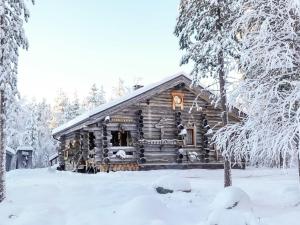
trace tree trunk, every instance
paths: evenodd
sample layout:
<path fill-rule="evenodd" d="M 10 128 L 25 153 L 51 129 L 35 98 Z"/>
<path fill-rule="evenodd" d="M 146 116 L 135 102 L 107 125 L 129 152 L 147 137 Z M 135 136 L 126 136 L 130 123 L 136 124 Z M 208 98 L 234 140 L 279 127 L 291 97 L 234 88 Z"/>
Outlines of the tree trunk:
<path fill-rule="evenodd" d="M 299 183 L 300 181 L 300 160 L 299 151 L 297 155 L 298 161 L 298 169 Z"/>
<path fill-rule="evenodd" d="M 221 107 L 222 113 L 221 118 L 222 116 L 222 126 L 226 126 L 228 123 L 228 113 L 226 104 L 227 102 L 226 96 L 225 81 L 224 60 L 224 55 L 223 50 L 220 50 L 218 54 L 218 63 L 219 67 L 218 74 L 219 78 L 220 98 Z M 232 185 L 231 171 L 231 165 L 230 156 L 226 156 L 228 157 L 224 157 L 224 187 L 227 187 Z M 222 33 L 222 25 L 221 10 L 219 6 L 217 13 L 218 15 L 218 19 L 216 24 L 218 32 Z"/>
<path fill-rule="evenodd" d="M 4 200 L 5 196 L 5 164 L 4 166 L 5 159 L 4 140 L 4 134 L 3 125 L 4 127 L 3 120 L 3 91 L 1 91 L 0 94 L 0 202 L 2 202 Z"/>
<path fill-rule="evenodd" d="M 218 58 L 219 61 L 221 66 L 220 65 L 219 76 L 220 96 L 221 99 L 220 104 L 221 102 L 222 116 L 222 125 L 225 126 L 228 124 L 228 114 L 226 104 L 226 92 L 225 88 L 224 69 L 224 62 L 223 53 L 224 52 L 220 51 Z M 224 187 L 227 187 L 232 185 L 231 170 L 231 165 L 230 156 L 226 156 L 228 157 L 224 157 Z"/>
<path fill-rule="evenodd" d="M 295 139 L 296 143 L 297 155 L 298 167 L 298 171 L 299 183 L 300 181 L 300 157 L 299 142 L 299 131 L 296 136 L 296 141 Z M 298 105 L 295 106 L 298 107 Z"/>

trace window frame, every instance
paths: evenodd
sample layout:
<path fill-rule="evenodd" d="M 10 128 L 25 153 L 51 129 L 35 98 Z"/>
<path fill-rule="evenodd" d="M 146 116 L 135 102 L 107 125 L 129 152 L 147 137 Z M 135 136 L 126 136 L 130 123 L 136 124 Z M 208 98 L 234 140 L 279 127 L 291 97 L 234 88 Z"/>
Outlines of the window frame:
<path fill-rule="evenodd" d="M 112 141 L 111 143 L 111 147 L 132 147 L 132 136 L 131 131 L 127 130 L 124 130 L 124 133 L 126 133 L 126 141 L 127 145 L 118 145 L 120 146 L 113 145 L 113 143 Z M 118 130 L 112 130 L 111 133 L 111 141 L 114 139 L 113 138 L 113 132 L 117 133 L 118 136 L 121 133 L 122 136 L 122 132 Z"/>
<path fill-rule="evenodd" d="M 187 133 L 187 137 L 189 134 L 189 130 L 193 131 L 192 132 L 191 138 L 192 142 L 192 144 L 188 144 L 186 141 L 187 138 L 185 138 L 185 146 L 189 146 L 196 147 L 196 128 L 194 127 L 188 127 L 187 129 L 186 127 Z"/>

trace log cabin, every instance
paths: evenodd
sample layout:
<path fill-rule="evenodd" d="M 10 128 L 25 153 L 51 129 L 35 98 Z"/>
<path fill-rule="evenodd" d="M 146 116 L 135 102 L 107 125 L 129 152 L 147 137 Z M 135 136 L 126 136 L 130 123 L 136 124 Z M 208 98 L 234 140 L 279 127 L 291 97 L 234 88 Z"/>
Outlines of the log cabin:
<path fill-rule="evenodd" d="M 211 142 L 211 138 L 214 132 L 221 127 L 221 110 L 212 103 L 212 93 L 200 86 L 192 87 L 192 80 L 184 74 L 180 73 L 148 86 L 143 87 L 137 85 L 132 93 L 118 99 L 102 105 L 91 111 L 83 114 L 61 126 L 53 129 L 53 137 L 60 142 L 58 153 L 59 169 L 72 171 L 92 173 L 100 172 L 135 170 L 170 169 L 203 168 L 223 168 L 223 163 L 220 153 Z M 229 122 L 234 123 L 240 121 L 239 113 L 234 110 L 229 113 Z"/>

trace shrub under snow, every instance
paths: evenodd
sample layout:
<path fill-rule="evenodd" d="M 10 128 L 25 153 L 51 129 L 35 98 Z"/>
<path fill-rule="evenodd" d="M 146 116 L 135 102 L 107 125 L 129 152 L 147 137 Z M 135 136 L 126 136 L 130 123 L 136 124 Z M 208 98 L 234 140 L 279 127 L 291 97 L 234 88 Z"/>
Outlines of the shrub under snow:
<path fill-rule="evenodd" d="M 191 186 L 190 182 L 186 179 L 181 177 L 173 176 L 164 176 L 160 178 L 154 183 L 154 187 L 158 193 L 163 194 L 169 193 L 173 193 L 174 191 L 191 192 Z"/>
<path fill-rule="evenodd" d="M 252 211 L 251 201 L 248 195 L 242 189 L 235 187 L 227 187 L 218 194 L 211 205 L 211 212 L 209 216 L 207 221 L 207 225 L 258 225 L 257 221 Z"/>
<path fill-rule="evenodd" d="M 116 212 L 116 216 L 119 218 L 124 218 L 125 221 L 121 219 L 117 219 L 117 224 L 124 224 L 139 225 L 143 224 L 152 225 L 166 225 L 165 221 L 168 221 L 172 214 L 164 203 L 159 199 L 155 197 L 151 196 L 140 196 L 133 199 L 127 203 L 122 206 L 119 212 Z"/>
<path fill-rule="evenodd" d="M 258 225 L 257 221 L 252 212 L 247 212 L 240 210 L 231 210 L 221 209 L 217 209 L 212 212 L 209 216 L 208 220 L 207 225 Z"/>
<path fill-rule="evenodd" d="M 216 209 L 230 209 L 237 208 L 247 210 L 251 210 L 251 201 L 248 195 L 242 189 L 235 187 L 230 186 L 226 188 L 220 192 L 218 193 L 213 202 L 211 205 L 211 209 L 215 210 Z"/>

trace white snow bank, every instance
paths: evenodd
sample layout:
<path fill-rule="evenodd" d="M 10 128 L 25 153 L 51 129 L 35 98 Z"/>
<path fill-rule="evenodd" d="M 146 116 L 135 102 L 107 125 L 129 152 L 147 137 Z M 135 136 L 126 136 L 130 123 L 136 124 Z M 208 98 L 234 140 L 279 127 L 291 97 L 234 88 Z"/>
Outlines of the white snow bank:
<path fill-rule="evenodd" d="M 297 186 L 297 169 L 282 170 L 276 169 L 248 169 L 246 170 L 233 170 L 233 181 L 250 196 L 255 217 L 249 211 L 240 209 L 236 207 L 230 210 L 222 209 L 211 211 L 208 206 L 213 202 L 215 197 L 219 191 L 223 190 L 223 170 L 206 170 L 202 169 L 182 170 L 128 171 L 110 173 L 84 174 L 46 169 L 15 170 L 8 172 L 6 177 L 7 197 L 4 202 L 0 204 L 0 225 L 122 225 L 136 225 L 141 221 L 140 225 L 206 225 L 210 222 L 219 222 L 219 225 L 223 225 L 223 220 L 232 225 L 253 219 L 255 220 L 247 225 L 253 225 L 257 216 L 262 225 L 299 225 L 300 218 L 299 207 L 291 206 L 283 206 L 283 190 L 288 187 Z M 167 195 L 158 195 L 153 190 L 153 183 L 158 177 L 173 176 L 179 180 L 187 178 L 194 190 L 189 194 L 177 192 Z M 149 221 L 145 221 L 142 217 L 147 217 Z M 223 218 L 222 222 L 215 220 L 221 218 Z M 158 216 L 153 219 L 155 212 Z"/>
<path fill-rule="evenodd" d="M 231 210 L 221 209 L 217 209 L 212 212 L 209 216 L 207 223 L 207 225 L 258 225 L 257 221 L 252 212 L 247 212 L 240 210 Z"/>
<path fill-rule="evenodd" d="M 126 224 L 135 225 L 160 225 L 171 224 L 166 222 L 170 222 L 170 216 L 172 219 L 172 213 L 162 201 L 158 198 L 154 196 L 139 196 L 130 201 L 122 206 L 119 212 L 116 210 L 116 215 L 117 219 L 113 224 L 120 225 L 125 223 L 121 218 L 126 218 Z"/>
<path fill-rule="evenodd" d="M 258 224 L 252 210 L 252 204 L 250 198 L 247 193 L 245 193 L 242 189 L 235 187 L 227 187 L 218 194 L 211 205 L 212 212 L 210 214 L 207 221 L 207 225 L 256 225 Z"/>
<path fill-rule="evenodd" d="M 300 204 L 300 187 L 298 186 L 293 186 L 291 187 L 287 187 L 282 191 L 282 195 L 281 199 L 285 207 L 286 206 L 299 206 Z"/>
<path fill-rule="evenodd" d="M 181 177 L 173 176 L 169 175 L 171 176 L 164 176 L 158 179 L 153 185 L 153 186 L 155 189 L 159 187 L 161 187 L 168 190 L 177 191 L 187 192 L 191 192 L 191 186 L 190 182 L 186 179 Z"/>
<path fill-rule="evenodd" d="M 211 205 L 211 209 L 213 210 L 220 209 L 230 209 L 237 208 L 245 210 L 251 210 L 251 201 L 248 195 L 242 189 L 235 187 L 231 186 L 226 188 L 220 192 L 218 193 L 213 202 Z"/>

